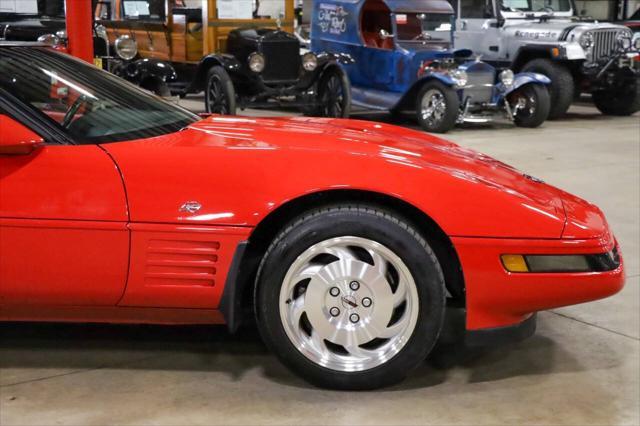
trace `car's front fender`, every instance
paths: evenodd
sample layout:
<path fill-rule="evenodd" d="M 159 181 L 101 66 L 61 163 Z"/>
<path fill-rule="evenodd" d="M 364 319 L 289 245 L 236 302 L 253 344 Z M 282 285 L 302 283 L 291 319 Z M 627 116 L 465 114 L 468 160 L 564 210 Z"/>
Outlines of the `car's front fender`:
<path fill-rule="evenodd" d="M 497 84 L 498 91 L 502 93 L 505 96 L 511 93 L 528 84 L 532 84 L 549 85 L 552 81 L 546 76 L 541 74 L 528 72 L 523 72 L 515 75 L 513 84 L 507 87 L 502 83 Z"/>
<path fill-rule="evenodd" d="M 204 88 L 208 71 L 214 66 L 221 66 L 230 74 L 236 73 L 240 71 L 242 67 L 242 65 L 239 60 L 232 55 L 226 54 L 211 54 L 202 58 L 197 67 L 195 77 L 188 88 L 187 92 L 196 92 L 201 90 Z"/>
<path fill-rule="evenodd" d="M 172 65 L 168 62 L 152 58 L 145 58 L 133 62 L 128 66 L 132 66 L 136 67 L 139 75 L 139 80 L 142 81 L 147 78 L 156 78 L 164 82 L 171 82 L 177 80 L 177 74 Z"/>

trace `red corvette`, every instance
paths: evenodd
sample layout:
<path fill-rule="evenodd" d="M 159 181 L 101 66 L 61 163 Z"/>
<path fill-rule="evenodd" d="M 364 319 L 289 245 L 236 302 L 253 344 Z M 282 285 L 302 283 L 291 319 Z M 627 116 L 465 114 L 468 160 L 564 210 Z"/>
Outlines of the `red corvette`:
<path fill-rule="evenodd" d="M 373 388 L 397 382 L 426 357 L 442 329 L 446 300 L 466 309 L 467 340 L 472 343 L 515 335 L 523 337 L 534 332 L 536 311 L 603 298 L 619 291 L 624 281 L 622 258 L 602 212 L 595 206 L 491 158 L 427 134 L 383 124 L 345 120 L 296 118 L 264 119 L 213 116 L 202 119 L 82 62 L 41 46 L 0 44 L 0 315 L 3 320 L 157 323 L 225 323 L 234 331 L 248 308 L 254 310 L 263 339 L 285 364 L 314 384 L 341 389 Z"/>

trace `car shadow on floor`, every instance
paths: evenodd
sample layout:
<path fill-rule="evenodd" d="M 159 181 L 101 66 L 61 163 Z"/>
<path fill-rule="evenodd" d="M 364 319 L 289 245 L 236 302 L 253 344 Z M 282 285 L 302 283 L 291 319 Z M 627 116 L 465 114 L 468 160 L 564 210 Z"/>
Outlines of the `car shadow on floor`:
<path fill-rule="evenodd" d="M 136 370 L 222 372 L 234 380 L 240 380 L 250 370 L 259 368 L 265 377 L 281 384 L 298 387 L 310 387 L 292 374 L 264 347 L 255 326 L 246 327 L 231 336 L 223 326 L 174 326 L 26 323 L 5 323 L 0 326 L 0 370 L 19 369 L 49 370 L 53 369 L 74 370 L 110 368 Z M 452 341 L 436 347 L 428 359 L 402 383 L 388 390 L 402 390 L 431 387 L 445 382 L 454 370 L 465 370 L 469 382 L 486 382 L 526 375 L 544 375 L 552 372 L 582 371 L 580 364 L 556 342 L 544 336 L 537 335 L 525 341 L 491 349 L 469 349 L 460 341 Z M 0 380 L 2 386 L 15 384 L 15 379 Z"/>

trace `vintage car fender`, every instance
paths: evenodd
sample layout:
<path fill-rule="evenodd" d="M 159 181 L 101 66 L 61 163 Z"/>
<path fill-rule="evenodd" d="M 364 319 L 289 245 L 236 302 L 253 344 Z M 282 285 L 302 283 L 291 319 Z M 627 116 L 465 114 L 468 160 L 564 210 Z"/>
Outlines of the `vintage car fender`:
<path fill-rule="evenodd" d="M 514 82 L 510 87 L 505 87 L 503 83 L 499 82 L 496 86 L 500 92 L 501 92 L 505 95 L 509 94 L 523 86 L 529 84 L 536 84 L 547 85 L 551 84 L 551 80 L 546 76 L 541 74 L 528 72 L 522 72 L 524 73 L 519 73 L 514 76 Z"/>
<path fill-rule="evenodd" d="M 233 55 L 227 54 L 211 54 L 202 58 L 199 64 L 198 64 L 195 76 L 190 86 L 187 90 L 187 92 L 194 92 L 203 90 L 206 83 L 207 72 L 214 66 L 222 66 L 228 73 L 233 74 L 240 70 L 242 65 Z"/>
<path fill-rule="evenodd" d="M 147 58 L 138 60 L 132 63 L 138 68 L 140 75 L 140 80 L 142 81 L 146 78 L 152 77 L 157 78 L 165 82 L 171 82 L 177 79 L 177 74 L 172 65 L 168 62 L 152 58 Z"/>
<path fill-rule="evenodd" d="M 172 65 L 168 62 L 152 58 L 146 58 L 133 61 L 124 62 L 113 70 L 113 73 L 146 89 L 154 91 L 162 96 L 169 95 L 169 90 L 166 84 L 177 80 L 177 74 Z"/>

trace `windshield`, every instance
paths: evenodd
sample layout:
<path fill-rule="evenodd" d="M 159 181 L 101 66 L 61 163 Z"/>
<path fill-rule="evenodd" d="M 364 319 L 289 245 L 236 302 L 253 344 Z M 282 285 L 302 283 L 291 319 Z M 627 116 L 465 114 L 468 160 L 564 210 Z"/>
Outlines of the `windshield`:
<path fill-rule="evenodd" d="M 571 12 L 572 9 L 571 0 L 501 0 L 501 11 L 506 12 Z"/>
<path fill-rule="evenodd" d="M 175 132 L 198 120 L 197 116 L 179 107 L 164 101 L 113 75 L 91 66 L 70 56 L 59 54 L 46 48 L 22 47 L 2 47 L 0 51 L 0 94 L 4 93 L 14 97 L 64 131 L 78 144 L 99 143 L 148 138 Z"/>
<path fill-rule="evenodd" d="M 451 24 L 453 16 L 452 14 L 434 13 L 411 13 L 407 14 L 396 14 L 397 34 L 398 41 L 418 41 L 422 42 L 435 41 L 441 42 L 450 40 L 450 33 L 452 26 Z"/>

